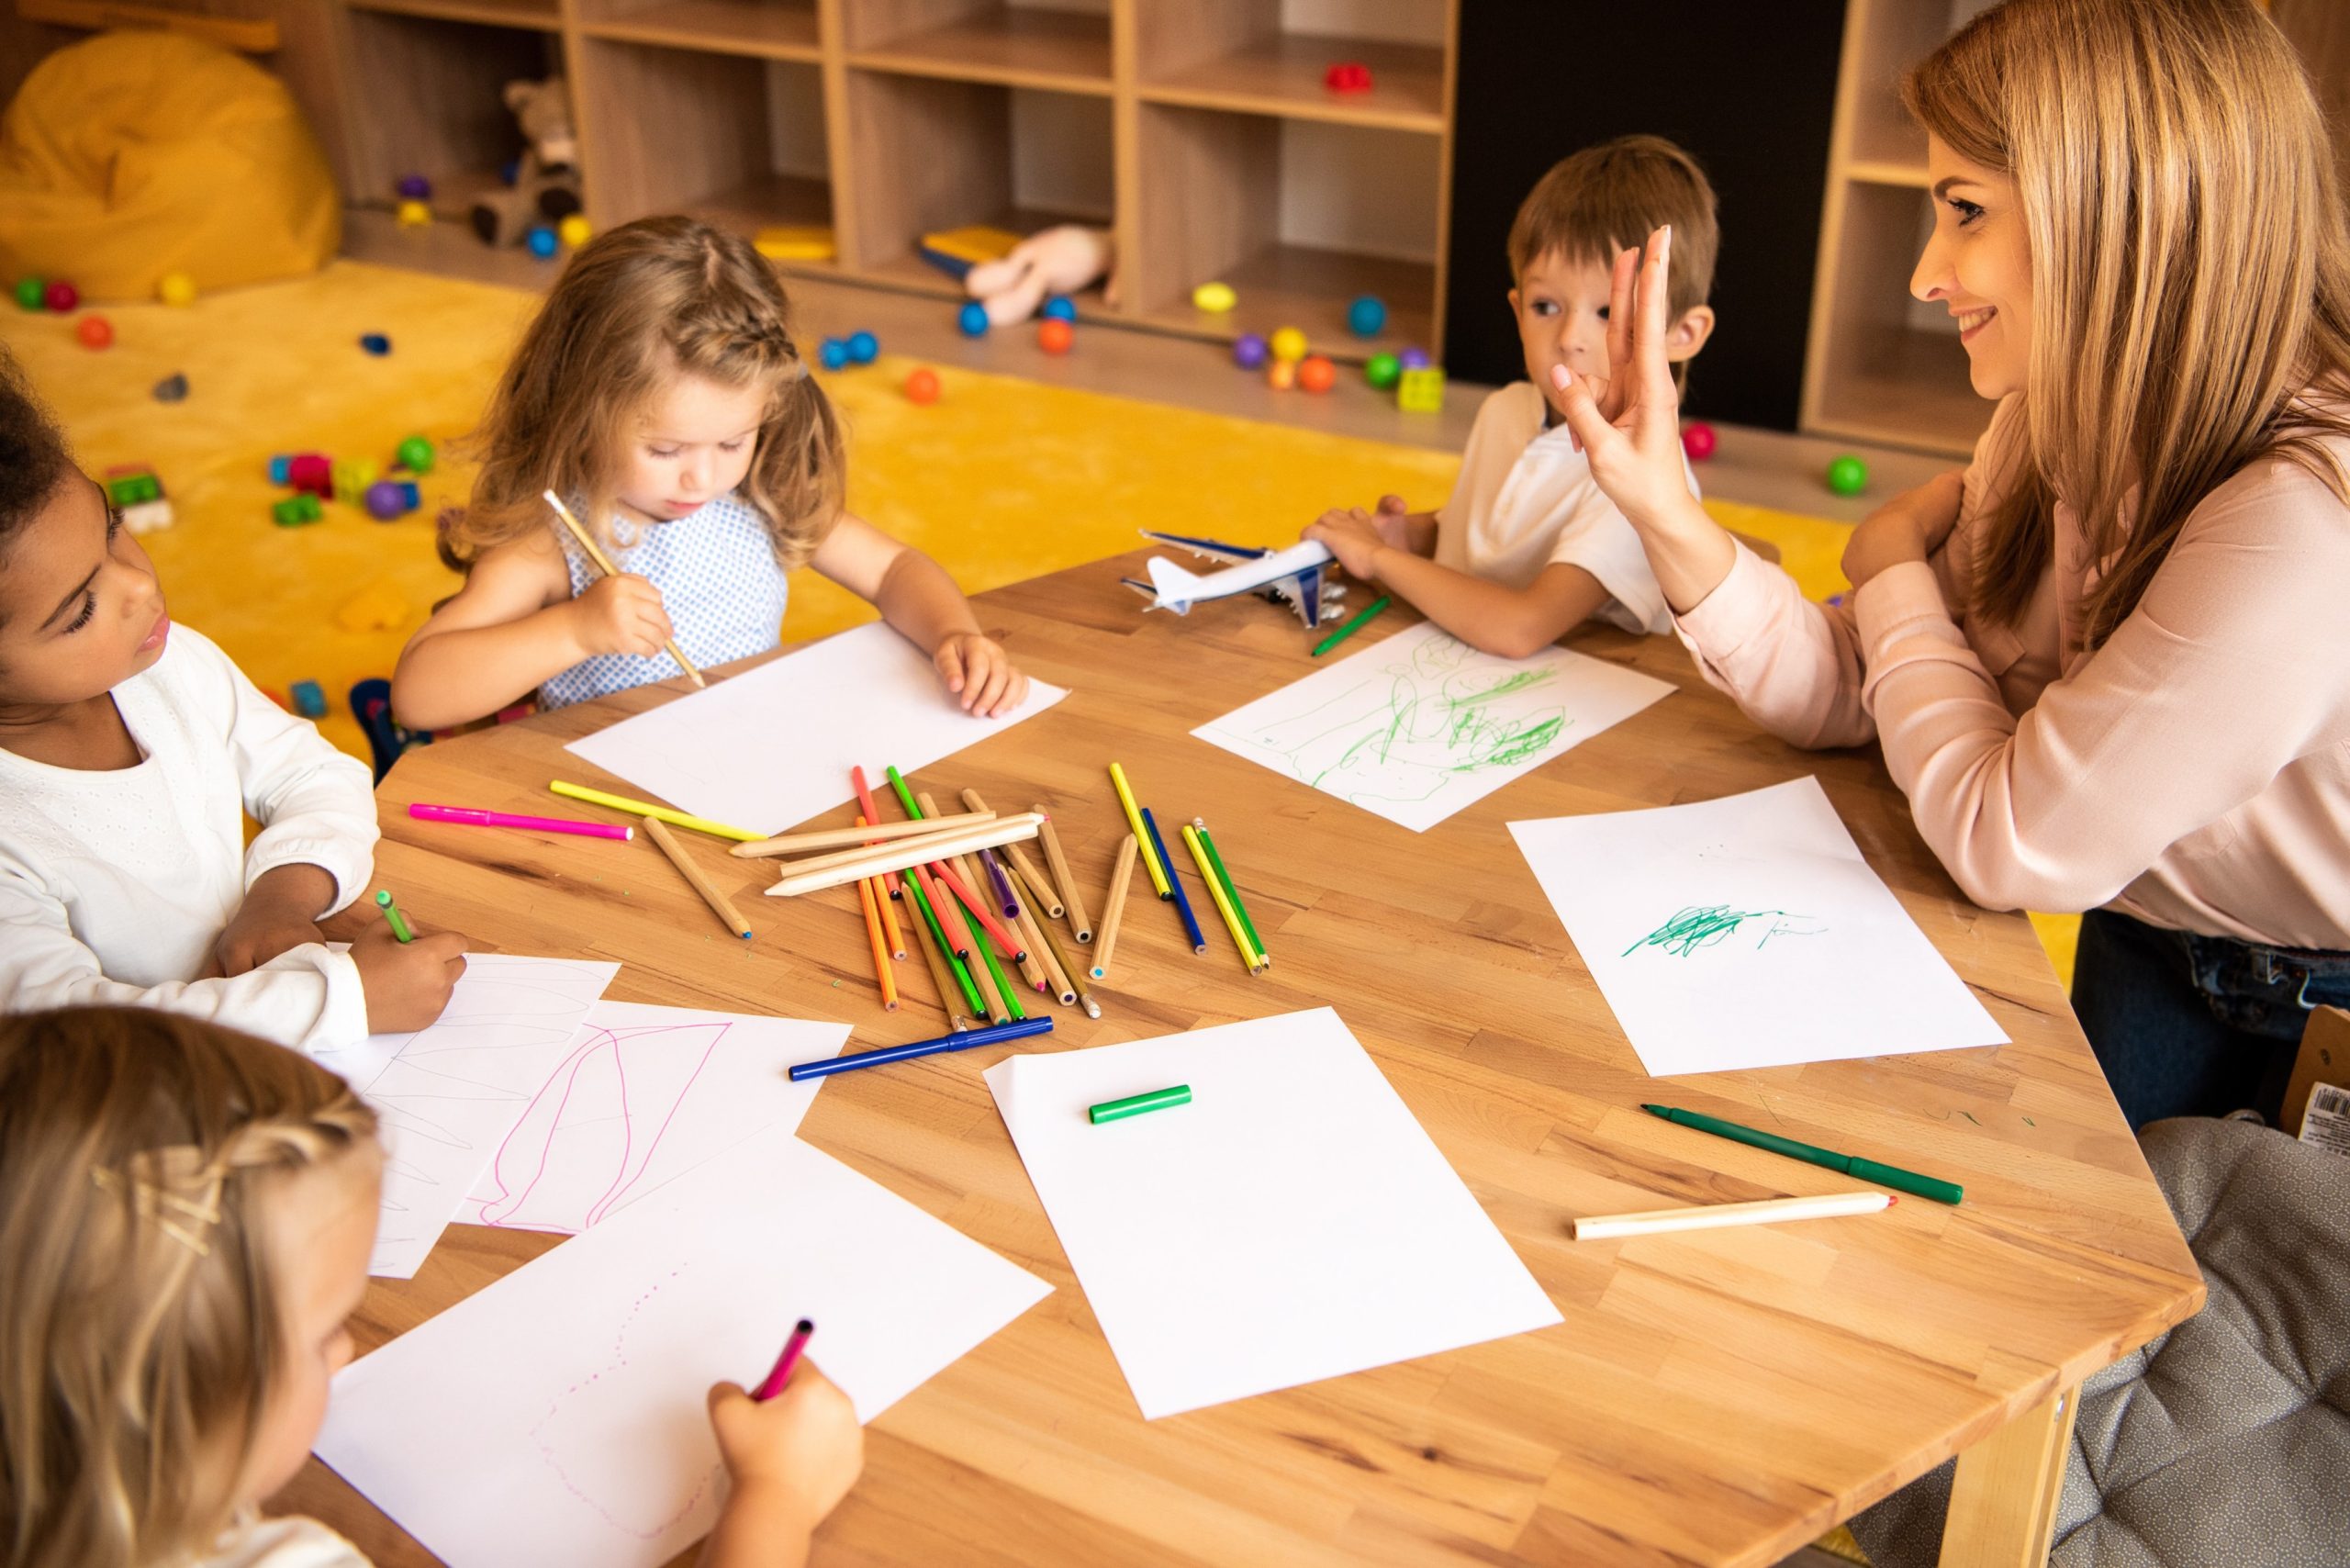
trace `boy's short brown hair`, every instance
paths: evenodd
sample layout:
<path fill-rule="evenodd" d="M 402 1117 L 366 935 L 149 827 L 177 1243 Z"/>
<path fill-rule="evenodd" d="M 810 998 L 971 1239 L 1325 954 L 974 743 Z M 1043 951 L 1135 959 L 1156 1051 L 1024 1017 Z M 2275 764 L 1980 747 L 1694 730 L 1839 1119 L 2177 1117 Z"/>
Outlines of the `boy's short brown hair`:
<path fill-rule="evenodd" d="M 1643 134 L 1622 137 L 1582 150 L 1554 165 L 1528 195 L 1512 225 L 1507 248 L 1514 281 L 1521 281 L 1529 265 L 1554 250 L 1575 263 L 1595 262 L 1608 267 L 1619 251 L 1642 245 L 1651 230 L 1669 223 L 1673 230 L 1668 303 L 1673 319 L 1707 301 L 1718 242 L 1715 192 L 1691 155 L 1663 138 Z"/>

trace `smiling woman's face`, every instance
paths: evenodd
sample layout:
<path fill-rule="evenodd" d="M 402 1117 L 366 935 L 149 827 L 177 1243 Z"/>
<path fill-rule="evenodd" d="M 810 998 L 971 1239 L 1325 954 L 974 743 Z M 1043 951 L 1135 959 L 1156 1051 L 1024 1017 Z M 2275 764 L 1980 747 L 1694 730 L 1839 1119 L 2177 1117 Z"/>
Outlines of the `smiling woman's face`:
<path fill-rule="evenodd" d="M 1980 397 L 1996 399 L 2024 389 L 2029 363 L 2032 327 L 2031 260 L 2023 216 L 2011 178 L 1960 158 L 1937 138 L 1929 137 L 1928 172 L 1935 209 L 1933 230 L 1913 274 L 1910 292 L 1921 301 L 1942 301 L 1960 323 L 1962 342 L 1969 356 L 1971 383 Z"/>

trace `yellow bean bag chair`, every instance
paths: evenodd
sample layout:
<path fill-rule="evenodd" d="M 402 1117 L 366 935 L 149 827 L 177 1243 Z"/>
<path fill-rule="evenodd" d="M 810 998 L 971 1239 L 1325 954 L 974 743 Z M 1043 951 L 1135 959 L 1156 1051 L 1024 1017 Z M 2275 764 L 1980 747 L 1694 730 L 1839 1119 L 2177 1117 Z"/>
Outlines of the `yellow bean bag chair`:
<path fill-rule="evenodd" d="M 26 79 L 0 121 L 0 274 L 63 277 L 91 299 L 151 299 L 162 276 L 184 271 L 204 290 L 308 274 L 324 264 L 339 248 L 341 201 L 323 153 L 284 83 L 241 58 L 206 40 L 161 32 L 128 31 L 99 35 L 48 56 Z"/>

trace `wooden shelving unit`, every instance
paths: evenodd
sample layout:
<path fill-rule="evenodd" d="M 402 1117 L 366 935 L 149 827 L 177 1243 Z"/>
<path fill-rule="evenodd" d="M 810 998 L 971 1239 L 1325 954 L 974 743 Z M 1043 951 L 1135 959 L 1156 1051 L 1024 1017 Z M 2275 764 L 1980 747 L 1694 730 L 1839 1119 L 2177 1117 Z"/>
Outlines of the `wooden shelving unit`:
<path fill-rule="evenodd" d="M 1971 390 L 1964 352 L 1943 308 L 1919 306 L 1908 295 L 1908 281 L 1930 223 L 1924 134 L 1909 121 L 1897 96 L 1898 74 L 1987 4 L 1989 0 L 1849 0 L 1816 286 L 1808 337 L 1802 420 L 1806 431 L 1958 454 L 1969 454 L 1993 408 Z"/>
<path fill-rule="evenodd" d="M 1097 287 L 1077 299 L 1080 317 L 1214 340 L 1296 324 L 1325 352 L 1348 360 L 1416 344 L 1438 354 L 1458 0 L 332 0 L 341 39 L 343 162 L 356 202 L 386 206 L 398 176 L 415 171 L 434 180 L 436 209 L 461 213 L 514 154 L 517 138 L 498 95 L 505 80 L 565 72 L 573 85 L 589 218 L 602 229 L 655 212 L 686 210 L 748 233 L 774 224 L 832 224 L 838 258 L 787 268 L 946 297 L 960 286 L 915 253 L 923 231 L 981 222 L 1024 232 L 1071 220 L 1113 229 L 1121 254 L 1116 306 Z M 1348 303 L 1367 292 L 1389 306 L 1388 330 L 1368 340 L 1346 330 Z M 1239 292 L 1239 308 L 1219 318 L 1192 308 L 1192 288 L 1220 278 Z M 1369 65 L 1372 90 L 1334 94 L 1323 76 L 1338 61 Z"/>

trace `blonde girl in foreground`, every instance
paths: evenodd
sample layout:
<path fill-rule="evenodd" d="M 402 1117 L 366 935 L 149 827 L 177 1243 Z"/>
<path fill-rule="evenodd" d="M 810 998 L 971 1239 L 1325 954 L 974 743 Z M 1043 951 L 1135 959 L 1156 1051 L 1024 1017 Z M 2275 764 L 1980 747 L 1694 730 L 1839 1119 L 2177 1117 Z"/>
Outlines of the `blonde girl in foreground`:
<path fill-rule="evenodd" d="M 372 1112 L 336 1077 L 306 1057 L 197 1019 L 140 1009 L 91 1008 L 0 1019 L 0 1563 L 17 1568 L 362 1568 L 366 1560 L 343 1538 L 306 1518 L 259 1518 L 259 1506 L 297 1473 L 324 1418 L 330 1379 L 352 1356 L 349 1320 L 366 1289 L 384 1159 Z M 730 1383 L 710 1390 L 710 1412 L 733 1487 L 701 1560 L 706 1568 L 801 1564 L 812 1529 L 843 1497 L 862 1466 L 861 1432 L 847 1397 L 803 1361 L 780 1395 L 761 1405 Z"/>
<path fill-rule="evenodd" d="M 1029 686 L 1000 644 L 981 633 L 968 601 L 937 563 L 843 510 L 845 455 L 836 415 L 794 346 L 789 302 L 773 267 L 744 239 L 684 217 L 641 219 L 596 238 L 571 260 L 499 380 L 481 431 L 485 460 L 467 509 L 443 527 L 442 555 L 467 581 L 412 637 L 393 675 L 394 711 L 404 726 L 431 730 L 486 717 L 536 691 L 543 705 L 559 707 L 680 675 L 663 645 L 671 640 L 699 668 L 750 656 L 778 645 L 790 571 L 804 565 L 876 605 L 890 624 L 932 658 L 945 689 L 973 716 L 998 717 L 1018 707 Z M 543 497 L 561 496 L 621 570 L 605 577 L 570 539 Z"/>

